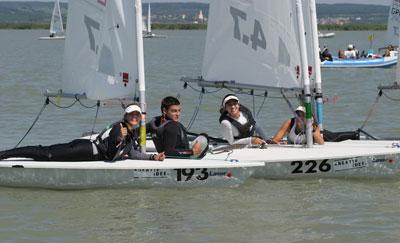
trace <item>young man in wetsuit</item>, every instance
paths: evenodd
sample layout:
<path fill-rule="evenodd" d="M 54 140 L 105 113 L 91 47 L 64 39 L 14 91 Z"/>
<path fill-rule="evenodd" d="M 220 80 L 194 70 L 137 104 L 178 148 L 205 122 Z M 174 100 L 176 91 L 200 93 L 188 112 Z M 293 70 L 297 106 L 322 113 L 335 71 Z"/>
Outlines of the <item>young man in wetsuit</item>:
<path fill-rule="evenodd" d="M 200 136 L 195 139 L 192 146 L 190 146 L 187 138 L 187 133 L 185 127 L 180 123 L 181 109 L 182 109 L 178 99 L 169 95 L 163 99 L 161 103 L 161 109 L 162 115 L 152 119 L 148 125 L 148 131 L 152 133 L 154 143 L 158 152 L 165 152 L 166 157 L 186 157 L 197 158 L 202 156 L 207 151 L 208 143 L 206 136 Z"/>
<path fill-rule="evenodd" d="M 105 160 L 114 161 L 118 159 L 126 159 L 126 158 L 142 160 L 155 160 L 162 161 L 165 157 L 164 153 L 156 154 L 149 154 L 141 153 L 138 141 L 138 134 L 135 129 L 138 125 L 141 119 L 141 110 L 138 105 L 133 104 L 126 107 L 123 120 L 115 123 L 109 128 L 105 129 L 98 135 L 94 141 L 87 139 L 76 139 L 71 142 L 62 144 L 58 144 L 47 146 L 29 146 L 3 151 L 0 152 L 0 160 L 13 157 L 18 157 L 31 158 L 38 161 L 88 161 Z"/>

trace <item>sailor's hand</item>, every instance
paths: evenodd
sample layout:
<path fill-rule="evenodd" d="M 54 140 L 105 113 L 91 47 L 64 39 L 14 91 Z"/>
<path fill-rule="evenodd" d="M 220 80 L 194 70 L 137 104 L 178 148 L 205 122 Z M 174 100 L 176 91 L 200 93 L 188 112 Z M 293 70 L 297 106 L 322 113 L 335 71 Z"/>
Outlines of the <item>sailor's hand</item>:
<path fill-rule="evenodd" d="M 201 144 L 198 142 L 196 142 L 192 147 L 193 155 L 200 155 L 201 151 L 202 152 L 201 148 Z"/>
<path fill-rule="evenodd" d="M 120 124 L 120 134 L 121 138 L 125 139 L 126 135 L 127 137 L 128 132 L 127 128 L 122 126 L 122 124 Z"/>
<path fill-rule="evenodd" d="M 163 151 L 162 153 L 156 154 L 153 155 L 153 159 L 157 161 L 163 161 L 165 158 L 165 154 Z"/>
<path fill-rule="evenodd" d="M 254 145 L 261 145 L 266 143 L 263 139 L 256 137 L 252 137 L 251 143 Z"/>
<path fill-rule="evenodd" d="M 267 139 L 266 142 L 268 144 L 277 144 L 277 142 L 276 142 L 271 138 L 272 139 Z"/>

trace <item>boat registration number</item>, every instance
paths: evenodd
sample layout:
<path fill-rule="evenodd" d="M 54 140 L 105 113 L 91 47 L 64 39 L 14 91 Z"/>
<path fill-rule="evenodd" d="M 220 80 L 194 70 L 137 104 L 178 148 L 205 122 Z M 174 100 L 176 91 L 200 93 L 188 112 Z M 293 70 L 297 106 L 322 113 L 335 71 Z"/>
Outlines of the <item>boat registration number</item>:
<path fill-rule="evenodd" d="M 206 168 L 199 168 L 193 169 L 195 168 L 192 168 L 188 169 L 175 169 L 175 170 L 177 173 L 177 178 L 176 176 L 177 181 L 188 181 L 192 179 L 192 178 L 196 180 L 202 181 L 207 179 L 209 176 L 210 175 L 208 169 Z"/>
<path fill-rule="evenodd" d="M 326 160 L 322 160 L 319 164 L 316 160 L 298 161 L 292 161 L 291 164 L 294 168 L 291 172 L 293 174 L 300 174 L 307 173 L 305 174 L 323 172 L 327 172 L 331 171 L 332 166 L 328 163 L 328 159 L 324 159 Z"/>

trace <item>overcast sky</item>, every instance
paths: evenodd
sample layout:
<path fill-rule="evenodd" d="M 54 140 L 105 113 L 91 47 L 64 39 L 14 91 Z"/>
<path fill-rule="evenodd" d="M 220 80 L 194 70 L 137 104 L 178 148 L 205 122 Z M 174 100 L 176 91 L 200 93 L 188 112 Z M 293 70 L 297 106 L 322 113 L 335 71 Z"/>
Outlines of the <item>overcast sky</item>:
<path fill-rule="evenodd" d="M 391 1 L 392 0 L 316 0 L 318 4 L 319 3 L 359 3 L 370 4 L 389 5 Z M 211 0 L 141 0 L 144 2 L 208 2 Z M 3 1 L 39 1 L 37 0 L 0 0 L 0 2 Z M 38 0 L 41 1 L 55 1 L 53 0 Z M 60 0 L 63 1 L 65 0 Z"/>

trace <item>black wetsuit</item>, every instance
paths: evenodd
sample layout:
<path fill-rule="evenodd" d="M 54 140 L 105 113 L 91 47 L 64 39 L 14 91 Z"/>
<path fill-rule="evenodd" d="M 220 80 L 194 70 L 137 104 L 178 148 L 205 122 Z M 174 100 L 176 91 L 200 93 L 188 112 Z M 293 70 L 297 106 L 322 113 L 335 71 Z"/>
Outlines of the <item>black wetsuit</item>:
<path fill-rule="evenodd" d="M 0 152 L 0 159 L 4 159 L 12 157 L 16 157 L 31 158 L 37 161 L 85 161 L 108 160 L 116 159 L 116 153 L 121 152 L 119 157 L 132 154 L 132 149 L 137 150 L 138 148 L 136 132 L 132 132 L 128 130 L 128 134 L 124 141 L 120 137 L 120 127 L 121 121 L 113 124 L 111 128 L 104 130 L 96 139 L 93 144 L 89 139 L 77 139 L 68 143 L 58 144 L 47 146 L 28 146 L 4 151 Z M 150 159 L 151 155 L 142 154 L 143 157 L 137 159 Z"/>
<path fill-rule="evenodd" d="M 147 124 L 147 128 L 150 133 L 152 133 L 152 137 L 158 152 L 165 152 L 165 155 L 171 157 L 190 157 L 194 152 L 190 149 L 186 130 L 182 124 L 169 119 L 161 123 L 162 117 L 160 116 L 154 118 Z"/>

